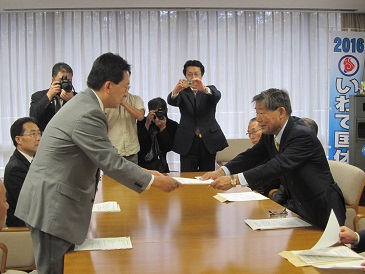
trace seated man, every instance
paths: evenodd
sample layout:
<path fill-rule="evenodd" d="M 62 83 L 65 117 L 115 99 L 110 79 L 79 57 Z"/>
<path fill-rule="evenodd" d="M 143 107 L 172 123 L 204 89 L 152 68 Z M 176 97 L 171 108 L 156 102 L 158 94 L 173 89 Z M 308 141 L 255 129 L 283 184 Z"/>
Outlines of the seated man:
<path fill-rule="evenodd" d="M 247 132 L 246 134 L 250 139 L 253 145 L 257 144 L 261 138 L 262 132 L 258 122 L 257 121 L 257 120 L 255 116 L 254 118 L 250 119 Z M 278 189 L 280 186 L 280 180 L 276 179 L 259 186 L 258 186 L 252 190 L 254 190 L 259 193 L 263 195 L 268 197 L 269 196 L 269 192 L 273 189 Z"/>
<path fill-rule="evenodd" d="M 263 133 L 258 143 L 250 149 L 242 152 L 224 166 L 213 172 L 209 172 L 203 175 L 201 179 L 215 179 L 209 186 L 221 190 L 228 190 L 237 184 L 254 188 L 268 181 L 279 178 L 288 195 L 288 208 L 313 224 L 323 229 L 325 228 L 332 208 L 340 225 L 344 225 L 346 212 L 344 198 L 341 190 L 333 179 L 323 146 L 312 130 L 299 118 L 291 115 L 292 111 L 289 95 L 283 90 L 273 88 L 262 92 L 254 97 L 252 101 L 255 105 L 257 119 Z"/>
<path fill-rule="evenodd" d="M 156 155 L 154 159 L 152 159 L 150 151 L 153 143 L 156 140 L 164 162 L 166 162 L 166 156 L 167 152 L 171 151 L 178 123 L 168 118 L 167 113 L 167 106 L 166 101 L 159 97 L 153 99 L 148 102 L 149 114 L 141 121 L 137 121 L 138 138 L 140 145 L 140 150 L 138 153 L 138 165 L 145 168 L 159 171 L 165 173 L 170 171 L 167 164 L 163 168 L 159 168 L 159 164 Z"/>
<path fill-rule="evenodd" d="M 5 168 L 4 179 L 4 183 L 7 190 L 7 200 L 9 204 L 9 209 L 7 213 L 6 225 L 9 227 L 14 227 L 25 226 L 25 223 L 14 215 L 20 191 L 22 187 L 30 166 L 32 160 L 37 150 L 41 137 L 41 132 L 38 127 L 36 119 L 31 117 L 24 117 L 16 120 L 12 125 L 10 131 L 13 143 L 16 148 Z"/>

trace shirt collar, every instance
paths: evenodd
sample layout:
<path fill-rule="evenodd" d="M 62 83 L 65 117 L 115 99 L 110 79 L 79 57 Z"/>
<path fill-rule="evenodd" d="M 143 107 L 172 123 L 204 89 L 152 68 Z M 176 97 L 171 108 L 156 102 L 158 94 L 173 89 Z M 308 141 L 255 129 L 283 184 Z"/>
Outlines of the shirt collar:
<path fill-rule="evenodd" d="M 275 136 L 274 134 L 274 137 L 275 139 L 278 144 L 280 144 L 283 132 L 286 126 L 289 119 L 285 122 L 285 123 L 284 125 L 278 134 L 278 135 Z"/>
<path fill-rule="evenodd" d="M 104 113 L 104 107 L 102 102 L 99 97 L 93 89 L 91 89 L 95 95 L 99 103 L 100 107 Z"/>
<path fill-rule="evenodd" d="M 31 163 L 33 159 L 34 158 L 26 154 L 19 150 L 18 151 Z"/>

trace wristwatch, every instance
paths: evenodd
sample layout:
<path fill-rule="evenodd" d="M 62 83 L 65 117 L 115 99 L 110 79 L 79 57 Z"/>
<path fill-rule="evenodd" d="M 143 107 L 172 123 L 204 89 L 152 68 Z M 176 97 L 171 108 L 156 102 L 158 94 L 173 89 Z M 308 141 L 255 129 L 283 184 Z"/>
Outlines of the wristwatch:
<path fill-rule="evenodd" d="M 230 175 L 231 179 L 231 185 L 235 187 L 237 184 L 237 182 L 234 176 L 235 175 Z"/>

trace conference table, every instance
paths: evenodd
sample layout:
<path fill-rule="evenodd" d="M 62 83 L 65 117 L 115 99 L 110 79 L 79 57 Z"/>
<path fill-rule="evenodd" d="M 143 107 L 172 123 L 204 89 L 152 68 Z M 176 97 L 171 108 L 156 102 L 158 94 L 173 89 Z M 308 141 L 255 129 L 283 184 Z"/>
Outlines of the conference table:
<path fill-rule="evenodd" d="M 285 250 L 293 250 L 310 249 L 318 240 L 324 231 L 316 227 L 254 231 L 245 223 L 246 219 L 270 218 L 270 211 L 282 211 L 283 207 L 269 199 L 267 200 L 239 202 L 220 202 L 212 196 L 220 192 L 207 185 L 187 185 L 167 194 L 153 187 L 143 193 L 138 194 L 104 175 L 99 185 L 95 199 L 96 203 L 107 201 L 116 201 L 120 206 L 121 212 L 105 212 L 93 213 L 87 238 L 131 237 L 133 249 L 90 251 L 70 251 L 65 256 L 64 274 L 95 273 L 254 273 L 359 273 L 359 270 L 352 271 L 320 270 L 313 267 L 296 267 L 277 254 Z M 192 178 L 202 174 L 196 173 L 171 173 L 170 176 Z M 251 191 L 246 187 L 237 186 L 226 192 L 234 192 Z M 289 212 L 288 216 L 297 216 L 293 213 Z"/>

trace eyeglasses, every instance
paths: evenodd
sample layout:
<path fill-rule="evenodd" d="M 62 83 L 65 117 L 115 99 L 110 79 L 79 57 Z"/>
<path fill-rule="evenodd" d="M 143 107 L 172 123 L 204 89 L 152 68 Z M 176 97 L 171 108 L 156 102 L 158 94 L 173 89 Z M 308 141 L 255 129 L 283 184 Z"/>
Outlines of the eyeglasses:
<path fill-rule="evenodd" d="M 249 131 L 245 134 L 248 136 L 255 135 L 260 131 L 261 131 L 261 128 L 254 130 L 250 132 Z"/>
<path fill-rule="evenodd" d="M 40 131 L 36 132 L 32 132 L 28 134 L 19 135 L 22 136 L 29 136 L 33 138 L 40 137 L 42 136 L 42 132 Z"/>
<path fill-rule="evenodd" d="M 283 218 L 287 217 L 288 213 L 288 212 L 286 208 L 285 207 L 283 211 L 270 211 L 269 209 L 270 218 Z"/>

